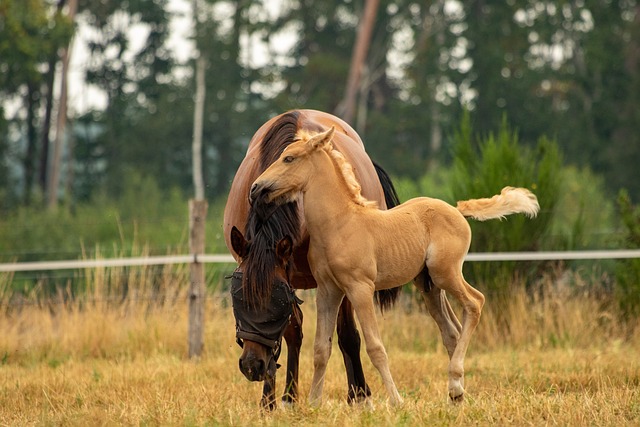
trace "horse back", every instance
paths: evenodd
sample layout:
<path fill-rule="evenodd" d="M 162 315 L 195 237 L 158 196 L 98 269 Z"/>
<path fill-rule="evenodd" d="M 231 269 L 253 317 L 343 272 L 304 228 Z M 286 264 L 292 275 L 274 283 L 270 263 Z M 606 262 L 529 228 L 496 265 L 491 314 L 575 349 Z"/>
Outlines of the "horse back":
<path fill-rule="evenodd" d="M 224 210 L 223 229 L 226 246 L 238 262 L 239 257 L 232 248 L 230 240 L 230 231 L 234 225 L 245 234 L 250 208 L 248 199 L 250 187 L 255 180 L 281 153 L 293 140 L 290 134 L 293 129 L 320 132 L 334 126 L 336 130 L 334 137 L 334 145 L 354 167 L 355 174 L 362 188 L 362 193 L 365 198 L 376 201 L 381 209 L 386 209 L 385 196 L 376 169 L 365 151 L 363 142 L 353 128 L 341 119 L 328 113 L 314 110 L 293 110 L 272 118 L 259 128 L 249 142 L 246 154 L 234 176 Z M 309 236 L 303 220 L 299 240 L 294 251 L 295 270 L 292 279 L 294 288 L 303 289 L 316 287 L 307 259 Z M 299 205 L 299 215 L 303 216 L 302 207 Z"/>

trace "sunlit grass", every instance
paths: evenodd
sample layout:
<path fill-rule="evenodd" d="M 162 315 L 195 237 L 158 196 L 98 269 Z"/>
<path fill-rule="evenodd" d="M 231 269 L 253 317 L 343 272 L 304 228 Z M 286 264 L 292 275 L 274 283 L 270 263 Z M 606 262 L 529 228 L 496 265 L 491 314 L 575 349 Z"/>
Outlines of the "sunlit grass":
<path fill-rule="evenodd" d="M 405 294 L 401 304 L 378 318 L 394 378 L 405 403 L 399 407 L 389 407 L 381 380 L 362 350 L 364 368 L 373 393 L 370 405 L 346 405 L 346 375 L 336 344 L 327 371 L 323 406 L 314 409 L 305 403 L 312 375 L 312 348 L 315 323 L 315 292 L 300 292 L 305 318 L 300 380 L 301 402 L 293 408 L 280 408 L 273 413 L 264 413 L 259 406 L 261 384 L 248 382 L 237 369 L 238 348 L 234 339 L 234 322 L 226 293 L 210 295 L 207 300 L 204 356 L 197 362 L 187 359 L 187 267 L 176 267 L 151 271 L 91 271 L 86 294 L 48 303 L 31 294 L 16 308 L 5 293 L 1 298 L 0 331 L 0 425 L 349 425 L 366 426 L 391 425 L 635 425 L 640 419 L 640 340 L 637 326 L 621 323 L 602 301 L 586 293 L 559 292 L 550 281 L 534 295 L 517 290 L 507 302 L 496 304 L 488 302 L 465 363 L 467 398 L 462 405 L 452 406 L 447 399 L 447 357 L 435 324 L 416 300 Z M 8 289 L 9 276 L 0 277 L 0 289 Z M 114 278 L 127 276 L 127 291 Z M 278 391 L 282 391 L 284 371 L 280 370 Z"/>

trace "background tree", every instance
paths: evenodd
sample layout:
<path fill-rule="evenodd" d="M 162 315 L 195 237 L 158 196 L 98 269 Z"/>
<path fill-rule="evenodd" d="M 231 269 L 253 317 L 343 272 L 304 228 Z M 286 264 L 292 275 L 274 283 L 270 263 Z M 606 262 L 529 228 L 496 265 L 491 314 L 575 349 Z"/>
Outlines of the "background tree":
<path fill-rule="evenodd" d="M 11 118 L 21 138 L 13 141 L 14 147 L 7 152 L 18 152 L 23 171 L 23 182 L 22 191 L 24 203 L 29 204 L 32 200 L 32 192 L 39 173 L 37 169 L 46 167 L 37 160 L 46 154 L 47 146 L 41 147 L 39 135 L 49 133 L 48 127 L 40 128 L 41 118 L 40 106 L 51 90 L 52 79 L 43 77 L 42 71 L 49 73 L 56 64 L 50 59 L 56 57 L 58 48 L 68 45 L 72 30 L 71 22 L 62 14 L 60 7 L 52 9 L 49 3 L 43 0 L 4 0 L 0 6 L 0 94 L 3 99 L 17 99 L 17 115 Z M 0 143 L 6 153 L 10 145 L 9 137 L 6 133 Z M 39 175 L 46 174 L 44 170 Z"/>
<path fill-rule="evenodd" d="M 542 134 L 555 137 L 566 161 L 601 173 L 611 192 L 626 186 L 633 201 L 640 196 L 634 168 L 639 156 L 638 59 L 638 0 L 574 2 L 516 0 L 500 3 L 478 0 L 463 2 L 436 0 L 429 2 L 381 0 L 361 81 L 353 124 L 366 142 L 369 153 L 393 174 L 417 179 L 429 168 L 451 164 L 451 137 L 466 108 L 476 131 L 483 135 L 498 128 L 505 112 L 525 145 L 533 146 Z M 343 97 L 358 28 L 364 13 L 365 0 L 340 2 L 297 0 L 280 1 L 277 11 L 270 3 L 209 0 L 203 3 L 202 30 L 195 41 L 209 57 L 203 139 L 206 192 L 208 197 L 224 195 L 251 135 L 269 117 L 292 108 L 313 108 L 334 112 Z M 177 64 L 167 46 L 170 17 L 168 0 L 153 0 L 96 2 L 80 0 L 79 21 L 91 39 L 86 82 L 105 92 L 107 108 L 75 117 L 74 134 L 77 143 L 69 160 L 73 167 L 73 196 L 83 201 L 102 190 L 113 196 L 121 193 L 131 170 L 156 180 L 161 188 L 178 187 L 188 193 L 193 185 L 189 176 L 193 86 L 188 64 Z M 10 176 L 25 176 L 27 199 L 38 172 L 42 181 L 46 121 L 47 71 L 55 40 L 69 41 L 62 25 L 55 25 L 56 10 L 67 0 L 5 1 L 1 4 L 3 16 L 0 90 L 5 98 L 20 99 L 19 113 L 2 134 L 8 166 L 19 143 L 23 144 L 20 167 L 10 166 Z"/>

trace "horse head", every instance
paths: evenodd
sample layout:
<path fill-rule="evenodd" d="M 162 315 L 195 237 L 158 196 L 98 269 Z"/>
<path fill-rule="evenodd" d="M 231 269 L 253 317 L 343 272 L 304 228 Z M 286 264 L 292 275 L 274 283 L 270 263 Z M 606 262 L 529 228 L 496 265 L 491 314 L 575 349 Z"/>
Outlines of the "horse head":
<path fill-rule="evenodd" d="M 236 323 L 236 340 L 243 350 L 239 360 L 239 369 L 249 381 L 261 381 L 275 377 L 282 338 L 294 311 L 294 305 L 301 302 L 296 296 L 290 284 L 291 264 L 293 245 L 291 237 L 285 236 L 276 243 L 274 247 L 267 250 L 273 252 L 272 273 L 263 277 L 255 273 L 249 264 L 253 262 L 252 254 L 253 246 L 235 226 L 231 231 L 231 241 L 233 248 L 241 259 L 240 265 L 232 276 L 231 290 L 233 310 Z M 261 290 L 259 296 L 255 290 Z"/>

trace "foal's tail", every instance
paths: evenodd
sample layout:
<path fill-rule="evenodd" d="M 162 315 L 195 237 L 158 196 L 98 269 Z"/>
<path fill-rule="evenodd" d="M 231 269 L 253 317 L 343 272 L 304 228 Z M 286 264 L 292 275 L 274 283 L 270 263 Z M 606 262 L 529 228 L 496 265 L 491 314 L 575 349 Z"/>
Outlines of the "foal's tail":
<path fill-rule="evenodd" d="M 499 218 L 501 219 L 508 215 L 516 213 L 523 213 L 531 218 L 536 216 L 540 208 L 537 198 L 532 192 L 524 188 L 504 187 L 500 194 L 489 198 L 474 199 L 457 202 L 457 209 L 466 217 L 470 217 L 477 220 L 482 221 Z"/>

